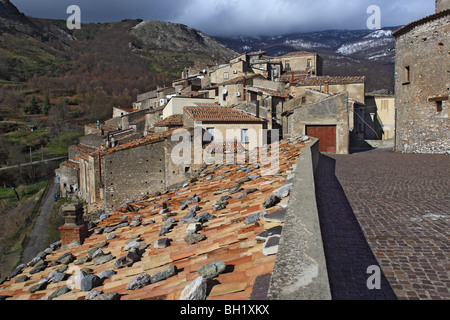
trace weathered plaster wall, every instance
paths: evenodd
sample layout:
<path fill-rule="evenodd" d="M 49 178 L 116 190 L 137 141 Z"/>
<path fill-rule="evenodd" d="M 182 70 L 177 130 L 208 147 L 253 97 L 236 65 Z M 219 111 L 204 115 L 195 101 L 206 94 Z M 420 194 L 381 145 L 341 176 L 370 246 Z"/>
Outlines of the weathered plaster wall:
<path fill-rule="evenodd" d="M 431 153 L 442 154 L 450 151 L 449 101 L 448 101 L 450 82 L 450 14 L 418 26 L 406 33 L 397 37 L 396 42 L 395 88 L 396 96 L 397 123 L 396 134 L 396 151 L 410 153 Z M 442 110 L 438 110 L 436 102 L 428 100 L 438 97 L 446 99 L 442 101 Z M 409 80 L 407 68 L 409 66 Z"/>

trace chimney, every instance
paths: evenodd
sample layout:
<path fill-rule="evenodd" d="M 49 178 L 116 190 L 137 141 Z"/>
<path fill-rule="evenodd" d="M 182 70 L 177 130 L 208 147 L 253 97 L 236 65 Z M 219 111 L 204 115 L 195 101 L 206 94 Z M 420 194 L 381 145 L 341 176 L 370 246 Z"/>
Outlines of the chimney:
<path fill-rule="evenodd" d="M 63 226 L 59 227 L 61 242 L 62 240 L 62 246 L 70 244 L 75 241 L 81 245 L 86 237 L 88 229 L 87 224 L 83 220 L 83 216 L 84 210 L 82 205 L 77 203 L 78 204 L 67 204 L 62 207 L 63 214 L 65 222 Z"/>

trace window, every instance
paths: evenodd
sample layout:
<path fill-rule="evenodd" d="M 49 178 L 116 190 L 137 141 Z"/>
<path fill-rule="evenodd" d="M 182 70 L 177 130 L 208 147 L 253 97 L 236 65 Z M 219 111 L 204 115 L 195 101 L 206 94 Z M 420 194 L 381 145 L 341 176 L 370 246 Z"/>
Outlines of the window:
<path fill-rule="evenodd" d="M 249 143 L 248 129 L 241 129 L 241 143 Z"/>
<path fill-rule="evenodd" d="M 286 70 L 290 70 L 290 63 L 291 62 L 287 61 L 285 63 L 285 68 Z"/>
<path fill-rule="evenodd" d="M 211 142 L 214 141 L 214 128 L 207 128 L 205 134 L 204 140 L 207 141 Z"/>
<path fill-rule="evenodd" d="M 440 113 L 441 111 L 442 113 L 443 107 L 442 108 L 442 104 L 443 106 L 442 101 L 436 101 L 436 112 Z"/>
<path fill-rule="evenodd" d="M 410 82 L 410 66 L 406 66 L 404 69 L 403 85 L 404 84 L 409 84 Z"/>
<path fill-rule="evenodd" d="M 308 68 L 312 66 L 312 59 L 307 59 L 307 66 Z"/>
<path fill-rule="evenodd" d="M 381 100 L 381 110 L 386 110 L 387 112 L 388 108 L 388 100 Z"/>
<path fill-rule="evenodd" d="M 223 78 L 224 80 L 228 80 L 229 78 L 229 73 L 228 72 L 224 72 L 223 74 Z"/>

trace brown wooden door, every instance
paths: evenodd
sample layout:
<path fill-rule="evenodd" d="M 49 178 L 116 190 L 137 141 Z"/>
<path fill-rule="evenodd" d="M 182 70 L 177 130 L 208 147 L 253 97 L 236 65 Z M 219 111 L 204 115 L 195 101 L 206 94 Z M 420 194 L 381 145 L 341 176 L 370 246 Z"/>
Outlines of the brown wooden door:
<path fill-rule="evenodd" d="M 328 126 L 323 125 L 319 126 L 306 126 L 306 135 L 316 138 L 320 139 L 319 146 L 319 152 L 329 152 L 333 153 L 336 152 L 336 125 L 332 125 Z"/>

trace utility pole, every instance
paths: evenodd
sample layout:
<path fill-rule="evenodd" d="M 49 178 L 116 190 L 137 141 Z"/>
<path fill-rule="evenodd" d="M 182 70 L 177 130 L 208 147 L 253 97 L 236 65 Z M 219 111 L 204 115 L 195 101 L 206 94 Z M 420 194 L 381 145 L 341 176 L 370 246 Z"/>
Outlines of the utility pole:
<path fill-rule="evenodd" d="M 32 151 L 30 146 L 30 163 L 32 163 Z"/>

